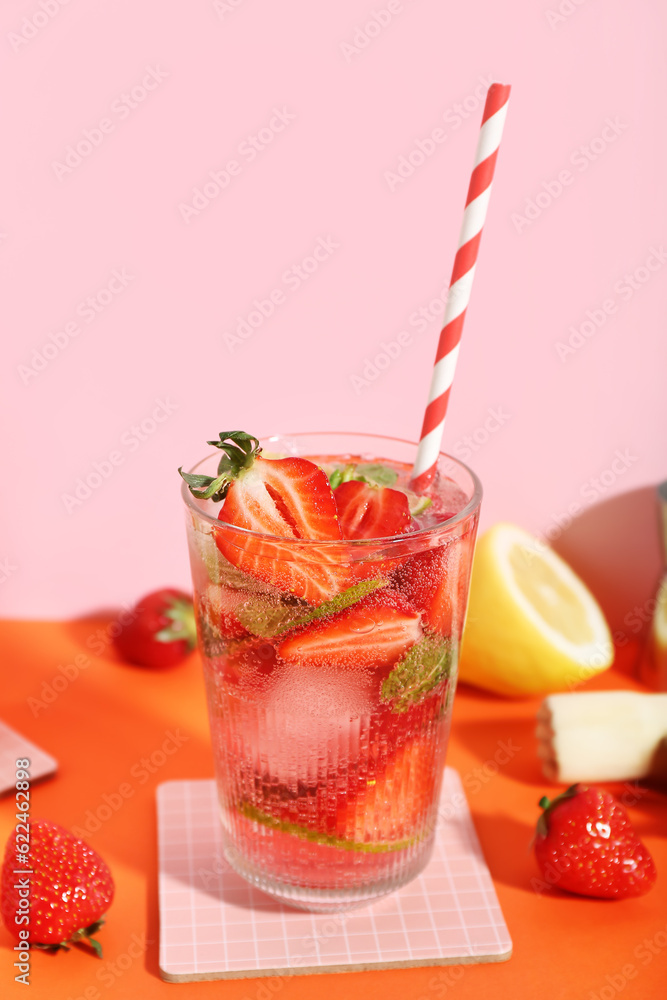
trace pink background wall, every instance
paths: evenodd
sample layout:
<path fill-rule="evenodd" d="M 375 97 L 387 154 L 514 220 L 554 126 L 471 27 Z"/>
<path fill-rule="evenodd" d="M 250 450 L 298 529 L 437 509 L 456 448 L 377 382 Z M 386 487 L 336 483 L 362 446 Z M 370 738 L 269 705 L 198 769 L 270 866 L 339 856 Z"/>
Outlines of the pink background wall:
<path fill-rule="evenodd" d="M 1 394 L 6 420 L 0 598 L 4 615 L 47 617 L 81 613 L 133 599 L 155 586 L 189 580 L 176 466 L 200 458 L 206 438 L 237 426 L 261 434 L 298 429 L 359 429 L 415 438 L 419 431 L 441 312 L 438 302 L 451 268 L 486 84 L 493 78 L 514 86 L 453 395 L 445 445 L 476 468 L 486 487 L 484 525 L 506 518 L 545 533 L 576 504 L 585 514 L 596 502 L 665 477 L 664 428 L 667 423 L 665 129 L 667 9 L 655 0 L 517 0 L 450 4 L 435 0 L 317 3 L 312 0 L 196 0 L 178 5 L 149 0 L 6 0 L 0 15 L 3 156 L 0 220 L 5 352 Z M 366 386 L 352 381 L 403 330 L 411 334 L 399 357 Z M 248 340 L 231 341 L 241 318 L 277 288 L 279 303 Z M 66 500 L 98 464 L 109 474 L 84 502 Z M 293 270 L 323 240 L 317 272 L 297 283 Z M 419 163 L 418 140 L 429 153 L 404 182 L 393 179 L 402 156 Z M 569 354 L 558 347 L 589 319 Z M 209 178 L 233 160 L 238 166 L 220 177 L 221 193 Z M 423 141 L 439 126 L 446 136 L 438 146 Z M 432 317 L 419 327 L 413 314 L 424 306 Z M 247 142 L 260 133 L 259 152 Z"/>

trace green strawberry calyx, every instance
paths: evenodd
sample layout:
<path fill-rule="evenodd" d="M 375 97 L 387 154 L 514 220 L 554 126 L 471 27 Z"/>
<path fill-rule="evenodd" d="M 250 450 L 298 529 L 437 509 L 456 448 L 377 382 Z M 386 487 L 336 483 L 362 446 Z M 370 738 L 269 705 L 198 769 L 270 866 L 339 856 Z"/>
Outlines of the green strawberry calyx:
<path fill-rule="evenodd" d="M 217 476 L 213 477 L 200 474 L 184 473 L 181 466 L 178 470 L 193 496 L 199 499 L 210 499 L 215 502 L 223 500 L 233 482 L 238 479 L 242 472 L 251 467 L 254 461 L 260 454 L 262 450 L 257 438 L 243 431 L 219 432 L 219 440 L 207 441 L 209 445 L 220 449 L 223 453 L 218 466 Z"/>
<path fill-rule="evenodd" d="M 561 803 L 576 796 L 586 789 L 580 784 L 576 784 L 571 786 L 551 801 L 546 795 L 539 800 L 538 805 L 543 811 L 537 822 L 536 832 L 539 837 L 543 838 L 548 835 L 550 818 L 552 811 Z"/>
<path fill-rule="evenodd" d="M 162 614 L 169 619 L 169 623 L 155 634 L 155 639 L 163 644 L 177 641 L 186 641 L 189 651 L 195 648 L 197 639 L 194 609 L 191 601 L 178 598 L 171 598 L 169 605 Z"/>
<path fill-rule="evenodd" d="M 102 947 L 99 941 L 92 937 L 104 926 L 104 919 L 102 918 L 89 925 L 74 932 L 69 938 L 64 941 L 56 943 L 49 943 L 31 942 L 31 946 L 45 951 L 56 952 L 61 950 L 69 951 L 71 945 L 79 945 L 88 946 L 99 959 L 103 957 Z"/>

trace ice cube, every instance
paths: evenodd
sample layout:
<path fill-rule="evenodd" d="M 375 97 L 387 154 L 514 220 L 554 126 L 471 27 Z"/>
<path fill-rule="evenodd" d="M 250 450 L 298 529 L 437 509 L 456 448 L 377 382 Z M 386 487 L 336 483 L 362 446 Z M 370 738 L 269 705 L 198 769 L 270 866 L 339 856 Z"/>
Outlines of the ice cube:
<path fill-rule="evenodd" d="M 272 779 L 290 785 L 296 782 L 316 783 L 321 770 L 348 764 L 359 755 L 360 720 L 369 715 L 372 709 L 372 675 L 366 670 L 326 668 L 306 669 L 298 664 L 285 664 L 275 670 L 269 687 L 261 696 L 261 720 L 256 731 L 257 749 L 255 768 L 262 774 L 270 773 Z"/>

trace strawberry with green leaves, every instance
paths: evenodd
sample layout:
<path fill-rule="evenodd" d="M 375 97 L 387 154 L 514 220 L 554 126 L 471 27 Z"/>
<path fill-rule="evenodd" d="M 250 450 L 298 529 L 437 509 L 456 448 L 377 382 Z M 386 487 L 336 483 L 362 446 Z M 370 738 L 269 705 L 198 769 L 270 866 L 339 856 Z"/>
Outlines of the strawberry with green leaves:
<path fill-rule="evenodd" d="M 547 883 L 576 894 L 609 899 L 621 899 L 643 895 L 651 889 L 656 879 L 655 865 L 650 854 L 633 829 L 626 810 L 611 794 L 598 788 L 576 784 L 552 801 L 543 796 L 539 804 L 543 811 L 538 821 L 534 845 L 535 856 L 542 875 Z"/>
<path fill-rule="evenodd" d="M 34 820 L 29 823 L 29 855 L 17 850 L 17 832 L 13 833 L 7 842 L 1 878 L 1 905 L 3 921 L 9 932 L 18 940 L 20 929 L 28 930 L 30 945 L 52 950 L 68 949 L 71 944 L 86 944 L 101 958 L 102 948 L 94 936 L 103 924 L 103 918 L 112 902 L 114 894 L 114 882 L 109 869 L 98 853 L 63 827 L 45 820 Z"/>
<path fill-rule="evenodd" d="M 151 668 L 164 668 L 173 666 L 184 660 L 196 646 L 196 630 L 193 605 L 190 595 L 172 588 L 164 588 L 147 595 L 136 604 L 130 613 L 130 620 L 116 637 L 115 644 L 124 659 L 133 664 Z"/>
<path fill-rule="evenodd" d="M 342 540 L 336 504 L 327 475 L 314 463 L 299 457 L 268 459 L 262 457 L 258 439 L 241 431 L 220 432 L 219 440 L 207 442 L 223 452 L 215 477 L 179 471 L 194 497 L 215 502 L 225 500 L 217 518 L 229 527 L 215 531 L 215 541 L 222 555 L 234 566 L 249 575 L 311 603 L 318 603 L 331 597 L 345 588 L 349 573 L 342 563 L 336 563 L 325 547 L 307 545 L 295 551 L 293 541 L 328 542 Z M 289 545 L 280 544 L 281 537 L 291 540 Z"/>

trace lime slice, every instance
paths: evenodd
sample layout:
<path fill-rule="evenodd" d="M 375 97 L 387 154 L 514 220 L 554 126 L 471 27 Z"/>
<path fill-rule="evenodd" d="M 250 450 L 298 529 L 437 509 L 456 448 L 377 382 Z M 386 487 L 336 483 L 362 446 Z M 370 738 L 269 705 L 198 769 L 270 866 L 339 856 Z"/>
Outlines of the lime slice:
<path fill-rule="evenodd" d="M 237 808 L 240 813 L 250 820 L 264 825 L 274 830 L 290 834 L 299 838 L 339 849 L 358 852 L 373 853 L 383 853 L 391 851 L 403 850 L 416 842 L 417 836 L 394 841 L 353 841 L 307 828 L 289 821 L 281 820 L 262 812 L 252 804 L 246 801 L 238 802 Z"/>
<path fill-rule="evenodd" d="M 398 477 L 396 470 L 378 463 L 351 463 L 344 466 L 339 465 L 331 466 L 322 466 L 329 479 L 331 488 L 335 489 L 343 483 L 350 481 L 360 481 L 376 487 L 393 487 Z"/>
<path fill-rule="evenodd" d="M 409 491 L 405 490 L 406 496 L 407 494 L 410 513 L 412 517 L 417 517 L 425 511 L 433 502 L 429 497 L 418 495 Z"/>

